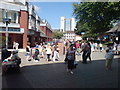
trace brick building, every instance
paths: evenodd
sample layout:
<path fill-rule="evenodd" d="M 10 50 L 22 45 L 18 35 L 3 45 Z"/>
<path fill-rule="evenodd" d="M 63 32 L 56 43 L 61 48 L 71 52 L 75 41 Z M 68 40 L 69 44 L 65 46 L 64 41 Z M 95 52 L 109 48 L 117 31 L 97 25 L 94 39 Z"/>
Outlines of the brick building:
<path fill-rule="evenodd" d="M 30 42 L 32 47 L 35 46 L 35 42 L 39 42 L 38 43 L 45 41 L 52 41 L 52 29 L 50 28 L 50 24 L 46 21 L 42 20 L 37 14 L 35 9 L 33 5 L 31 5 L 27 2 L 24 0 L 22 0 L 15 2 L 17 0 L 3 0 L 1 1 L 0 2 L 0 33 L 2 36 L 2 44 L 4 48 L 5 46 L 5 40 L 6 26 L 3 22 L 3 19 L 7 17 L 12 20 L 11 21 L 9 25 L 8 23 L 8 48 L 12 48 L 13 44 L 14 41 L 19 43 L 19 48 L 25 48 L 27 44 L 27 42 Z"/>

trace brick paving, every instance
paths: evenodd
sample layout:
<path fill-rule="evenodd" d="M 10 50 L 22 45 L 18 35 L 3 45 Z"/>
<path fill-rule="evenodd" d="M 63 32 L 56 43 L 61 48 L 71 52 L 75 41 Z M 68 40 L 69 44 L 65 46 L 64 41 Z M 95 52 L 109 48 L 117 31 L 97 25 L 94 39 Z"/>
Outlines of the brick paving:
<path fill-rule="evenodd" d="M 53 63 L 52 61 L 49 62 L 45 61 L 45 58 L 41 59 L 39 62 L 29 61 L 31 62 L 24 60 L 26 59 L 25 52 L 20 50 L 19 55 L 22 58 L 21 69 L 20 73 L 11 73 L 6 75 L 2 77 L 2 88 L 117 88 L 118 86 L 118 67 L 120 62 L 118 62 L 118 56 L 115 56 L 116 59 L 114 59 L 112 67 L 112 71 L 106 71 L 105 68 L 105 61 L 104 56 L 105 52 L 93 52 L 92 55 L 92 63 L 84 64 L 81 63 L 81 56 L 77 56 L 76 59 L 78 61 L 78 65 L 76 69 L 74 69 L 74 73 L 73 75 L 69 73 L 66 70 L 67 66 L 63 61 L 65 57 L 64 55 L 61 55 L 60 61 L 57 61 Z"/>

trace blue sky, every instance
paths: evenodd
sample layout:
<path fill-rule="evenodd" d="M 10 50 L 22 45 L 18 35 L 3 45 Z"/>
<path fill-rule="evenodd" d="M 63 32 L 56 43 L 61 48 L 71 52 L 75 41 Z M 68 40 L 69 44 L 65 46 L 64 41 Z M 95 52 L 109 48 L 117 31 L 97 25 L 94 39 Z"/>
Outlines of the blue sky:
<path fill-rule="evenodd" d="M 74 17 L 73 14 L 73 8 L 72 4 L 74 3 L 71 2 L 32 2 L 32 5 L 35 5 L 37 8 L 37 13 L 41 18 L 42 19 L 46 19 L 50 24 L 52 28 L 53 29 L 57 29 L 55 28 L 59 29 L 60 27 L 60 17 L 63 16 L 66 18 L 70 18 Z"/>

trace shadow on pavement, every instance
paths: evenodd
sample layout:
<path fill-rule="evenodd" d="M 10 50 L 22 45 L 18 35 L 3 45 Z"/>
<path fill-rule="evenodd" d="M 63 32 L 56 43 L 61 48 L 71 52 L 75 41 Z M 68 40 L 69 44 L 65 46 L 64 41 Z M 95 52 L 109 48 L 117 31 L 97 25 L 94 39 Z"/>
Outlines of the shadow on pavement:
<path fill-rule="evenodd" d="M 14 73 L 8 74 L 4 76 L 3 75 L 2 81 L 3 85 L 1 86 L 4 88 L 117 88 L 118 86 L 118 64 L 118 59 L 113 60 L 112 71 L 106 71 L 105 68 L 105 60 L 96 60 L 91 63 L 88 62 L 88 64 L 83 64 L 80 62 L 78 62 L 78 66 L 77 67 L 74 71 L 74 73 L 73 75 L 69 73 L 66 71 L 67 67 L 67 65 L 63 63 L 56 63 L 40 65 L 34 65 L 21 67 L 21 72 L 19 73 Z"/>

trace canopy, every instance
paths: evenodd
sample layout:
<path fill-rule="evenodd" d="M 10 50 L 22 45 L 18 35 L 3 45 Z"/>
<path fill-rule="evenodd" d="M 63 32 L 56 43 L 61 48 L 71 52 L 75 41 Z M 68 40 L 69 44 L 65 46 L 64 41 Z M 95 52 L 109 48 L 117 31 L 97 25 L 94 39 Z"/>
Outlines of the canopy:
<path fill-rule="evenodd" d="M 105 33 L 114 32 L 115 32 L 117 29 L 119 33 L 120 31 L 120 23 L 117 24 L 117 25 Z"/>

